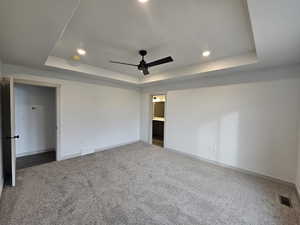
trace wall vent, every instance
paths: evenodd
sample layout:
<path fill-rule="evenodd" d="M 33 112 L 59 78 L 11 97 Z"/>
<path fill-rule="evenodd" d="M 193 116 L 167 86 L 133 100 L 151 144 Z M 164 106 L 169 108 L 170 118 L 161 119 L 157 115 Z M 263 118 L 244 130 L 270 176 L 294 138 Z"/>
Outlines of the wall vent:
<path fill-rule="evenodd" d="M 279 196 L 280 202 L 281 204 L 290 208 L 292 208 L 292 206 L 290 198 L 283 196 Z"/>

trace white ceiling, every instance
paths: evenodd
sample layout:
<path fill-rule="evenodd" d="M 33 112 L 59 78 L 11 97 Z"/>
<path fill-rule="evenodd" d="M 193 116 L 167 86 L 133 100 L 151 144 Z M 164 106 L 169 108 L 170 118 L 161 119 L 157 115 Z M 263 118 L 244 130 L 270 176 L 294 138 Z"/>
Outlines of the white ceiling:
<path fill-rule="evenodd" d="M 231 69 L 244 67 L 248 69 L 278 65 L 300 63 L 300 16 L 298 12 L 300 1 L 296 0 L 274 0 L 270 1 L 250 0 L 233 0 L 220 1 L 216 0 L 150 0 L 144 5 L 135 0 L 81 0 L 28 0 L 24 1 L 12 0 L 0 0 L 0 57 L 4 62 L 56 70 L 58 68 L 93 75 L 102 78 L 122 81 L 139 85 L 150 83 L 154 84 L 167 80 L 182 79 L 210 74 L 214 71 L 227 71 Z M 171 55 L 174 59 L 174 63 L 151 68 L 151 75 L 145 78 L 133 68 L 119 65 L 110 64 L 109 59 L 137 64 L 140 59 L 137 52 L 143 48 L 149 51 L 146 58 L 147 62 Z M 86 49 L 88 54 L 77 64 L 69 59 L 76 51 L 78 47 Z M 201 54 L 203 50 L 211 50 L 212 55 L 205 59 Z"/>
<path fill-rule="evenodd" d="M 52 49 L 70 18 L 74 9 L 78 3 L 78 0 L 53 0 L 49 1 L 45 0 L 27 0 L 23 1 L 15 0 L 0 0 L 0 57 L 4 62 L 32 66 L 40 66 L 44 64 Z"/>
<path fill-rule="evenodd" d="M 248 0 L 249 11 L 254 34 L 257 54 L 258 56 L 259 62 L 257 66 L 262 67 L 278 66 L 285 64 L 294 64 L 300 62 L 300 4 L 300 0 L 274 0 L 270 1 L 252 0 Z"/>
<path fill-rule="evenodd" d="M 81 1 L 80 5 L 66 29 L 61 40 L 60 39 L 50 55 L 61 58 L 68 59 L 76 53 L 76 48 L 81 47 L 87 50 L 87 55 L 82 58 L 82 63 L 137 77 L 141 73 L 134 67 L 111 64 L 109 60 L 118 60 L 137 64 L 141 59 L 137 52 L 141 49 L 149 50 L 146 60 L 150 61 L 171 55 L 174 59 L 174 63 L 151 68 L 151 74 L 163 72 L 167 70 L 189 65 L 198 64 L 226 57 L 244 54 L 254 50 L 254 46 L 249 19 L 244 1 L 230 0 L 223 1 L 215 0 L 206 1 L 192 0 L 166 0 L 162 1 L 156 0 L 151 0 L 146 4 L 142 4 L 135 0 L 110 1 L 106 0 Z M 214 53 L 206 60 L 201 53 L 205 50 L 210 50 Z"/>

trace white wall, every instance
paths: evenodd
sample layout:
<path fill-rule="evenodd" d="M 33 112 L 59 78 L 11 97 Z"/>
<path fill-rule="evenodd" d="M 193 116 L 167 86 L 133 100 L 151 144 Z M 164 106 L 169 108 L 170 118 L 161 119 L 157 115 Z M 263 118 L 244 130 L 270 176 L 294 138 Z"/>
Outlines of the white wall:
<path fill-rule="evenodd" d="M 295 175 L 295 169 L 297 166 L 298 118 L 300 114 L 300 81 L 289 80 L 285 81 L 265 82 L 253 84 L 246 84 L 212 88 L 208 88 L 180 91 L 172 91 L 168 93 L 167 110 L 166 147 L 178 150 L 232 166 L 256 172 L 285 180 L 290 182 L 294 182 Z"/>
<path fill-rule="evenodd" d="M 258 173 L 294 183 L 296 175 L 297 161 L 300 106 L 300 79 L 296 78 L 238 84 L 168 91 L 166 109 L 166 147 L 224 164 Z M 159 91 L 147 92 L 142 95 L 144 113 L 141 126 L 142 130 L 141 135 L 142 140 L 149 141 L 149 122 L 147 114 L 149 110 L 148 100 L 150 93 L 162 93 L 164 89 L 160 87 Z M 275 77 L 283 70 L 275 70 L 271 71 Z M 286 70 L 284 74 L 288 77 L 295 72 Z"/>
<path fill-rule="evenodd" d="M 1 196 L 3 185 L 3 167 L 2 150 L 2 143 L 0 143 L 0 196 Z M 2 137 L 2 119 L 1 115 L 2 111 L 1 106 L 2 102 L 1 97 L 1 85 L 0 87 L 0 137 Z M 0 58 L 0 78 L 1 80 L 2 72 L 2 62 Z"/>
<path fill-rule="evenodd" d="M 38 81 L 49 82 L 61 85 L 60 92 L 61 102 L 60 102 L 61 144 L 61 159 L 78 156 L 94 150 L 99 150 L 140 140 L 139 132 L 140 124 L 140 94 L 139 90 L 121 88 L 117 87 L 92 84 L 58 79 L 52 79 L 48 77 L 59 75 L 49 72 L 29 69 L 27 68 L 9 65 L 4 65 L 4 75 L 22 79 L 29 79 Z"/>
<path fill-rule="evenodd" d="M 61 91 L 61 109 L 62 147 L 64 151 L 64 156 L 66 156 L 94 149 L 102 149 L 139 140 L 140 100 L 140 93 L 134 90 L 129 90 L 104 86 L 99 86 L 87 84 L 76 84 L 67 82 L 63 84 Z"/>
<path fill-rule="evenodd" d="M 61 84 L 61 136 L 62 158 L 77 156 L 92 149 L 101 149 L 136 141 L 140 139 L 148 141 L 149 135 L 149 116 L 150 94 L 167 93 L 167 102 L 166 117 L 167 121 L 166 146 L 175 149 L 244 169 L 281 179 L 294 183 L 296 175 L 298 136 L 299 128 L 298 124 L 300 101 L 299 68 L 282 68 L 263 71 L 243 73 L 222 79 L 218 77 L 200 79 L 198 83 L 194 80 L 178 83 L 145 88 L 142 96 L 138 90 L 97 84 L 93 84 L 48 78 L 59 75 L 48 72 L 35 70 L 22 67 L 4 65 L 4 74 L 20 78 L 31 79 Z M 181 121 L 185 119 L 185 124 Z"/>
<path fill-rule="evenodd" d="M 141 97 L 141 116 L 140 131 L 140 136 L 141 140 L 145 142 L 149 142 L 150 139 L 149 139 L 152 132 L 150 132 L 150 128 L 152 121 L 152 112 L 151 107 L 152 103 L 152 99 L 149 93 L 142 93 L 140 99 Z M 166 113 L 165 111 L 165 115 L 166 117 Z"/>
<path fill-rule="evenodd" d="M 55 150 L 56 146 L 56 103 L 55 88 L 35 86 L 20 84 L 15 84 L 15 108 L 16 132 L 21 138 L 16 140 L 16 153 L 17 157 L 44 152 L 51 150 Z"/>

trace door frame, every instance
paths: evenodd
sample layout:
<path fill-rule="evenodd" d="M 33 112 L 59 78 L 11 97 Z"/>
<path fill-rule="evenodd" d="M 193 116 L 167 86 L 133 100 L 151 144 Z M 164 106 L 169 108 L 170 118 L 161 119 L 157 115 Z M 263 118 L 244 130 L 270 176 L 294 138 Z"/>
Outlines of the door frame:
<path fill-rule="evenodd" d="M 16 145 L 14 136 L 15 137 L 16 136 L 15 131 L 15 109 L 14 98 L 15 100 L 14 93 L 14 78 L 12 77 L 3 77 L 0 79 L 1 83 L 4 82 L 4 85 L 8 85 L 9 87 L 9 107 L 10 117 L 9 115 L 10 123 L 10 132 L 6 134 L 2 132 L 2 138 L 6 138 L 5 135 L 7 135 L 10 140 L 10 160 L 11 165 L 9 165 L 9 169 L 5 163 L 3 163 L 3 174 L 4 182 L 7 183 L 7 176 L 6 172 L 8 169 L 11 170 L 9 173 L 11 172 L 9 179 L 11 179 L 8 184 L 14 187 L 16 183 Z M 6 158 L 7 150 L 2 149 L 3 151 L 3 159 L 1 160 L 7 160 Z M 4 122 L 3 111 L 3 109 L 1 109 L 2 122 Z M 4 123 L 2 123 L 2 125 L 1 129 L 3 129 L 4 125 Z M 3 104 L 2 107 L 4 107 Z M 3 144 L 3 142 L 0 143 Z M 2 87 L 5 88 L 7 87 Z M 5 156 L 4 154 L 5 151 Z"/>
<path fill-rule="evenodd" d="M 148 143 L 152 145 L 153 137 L 152 133 L 153 131 L 153 114 L 154 112 L 153 103 L 152 101 L 154 96 L 163 95 L 165 96 L 164 114 L 164 138 L 163 142 L 164 146 L 163 148 L 166 148 L 166 134 L 167 116 L 167 93 L 153 93 L 155 94 L 150 94 L 149 97 L 150 102 L 149 105 L 149 113 L 148 117 L 149 131 Z"/>
<path fill-rule="evenodd" d="M 55 88 L 55 92 L 56 114 L 56 161 L 60 161 L 62 159 L 61 154 L 61 84 L 49 83 L 51 82 L 37 81 L 28 79 L 24 79 L 14 78 L 14 83 L 20 84 L 24 84 L 36 86 L 46 87 L 50 87 Z M 14 106 L 15 104 L 15 97 L 14 99 Z"/>

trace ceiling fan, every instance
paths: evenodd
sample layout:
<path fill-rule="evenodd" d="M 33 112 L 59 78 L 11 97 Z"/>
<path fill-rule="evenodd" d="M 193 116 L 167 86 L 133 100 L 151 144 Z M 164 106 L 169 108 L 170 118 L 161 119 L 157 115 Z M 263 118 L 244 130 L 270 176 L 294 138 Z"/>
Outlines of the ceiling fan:
<path fill-rule="evenodd" d="M 148 75 L 149 73 L 149 72 L 148 68 L 150 67 L 157 66 L 162 64 L 169 63 L 174 61 L 172 57 L 171 56 L 160 59 L 152 62 L 148 63 L 144 60 L 144 58 L 147 54 L 147 51 L 145 50 L 140 50 L 139 53 L 142 57 L 142 59 L 139 64 L 135 64 L 127 63 L 116 61 L 110 61 L 110 63 L 120 64 L 125 65 L 137 67 L 138 70 L 142 71 L 144 75 Z"/>

